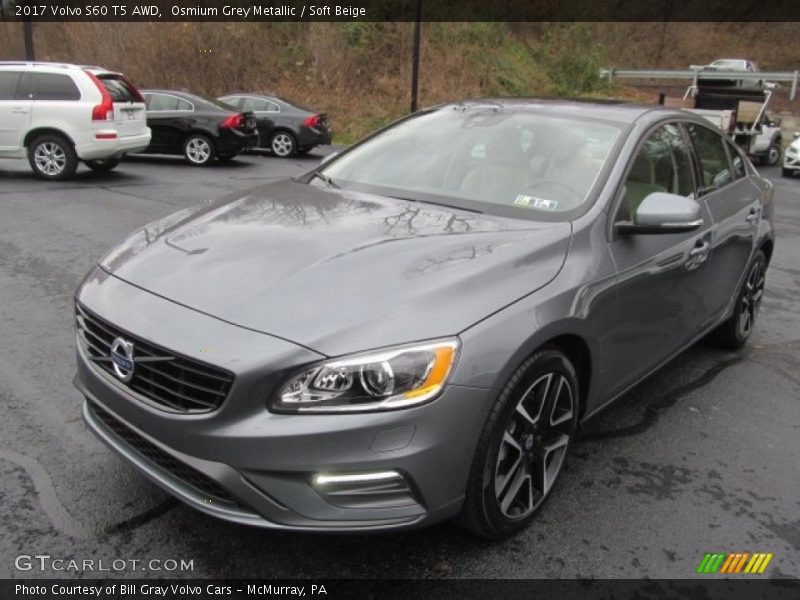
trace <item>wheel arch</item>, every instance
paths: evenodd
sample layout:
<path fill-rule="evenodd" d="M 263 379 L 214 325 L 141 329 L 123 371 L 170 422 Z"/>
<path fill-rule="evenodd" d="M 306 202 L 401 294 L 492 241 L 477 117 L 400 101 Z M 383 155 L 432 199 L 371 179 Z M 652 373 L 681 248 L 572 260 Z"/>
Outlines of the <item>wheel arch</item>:
<path fill-rule="evenodd" d="M 69 134 L 62 130 L 54 127 L 38 127 L 29 131 L 24 137 L 23 144 L 26 149 L 30 143 L 35 139 L 43 135 L 56 135 L 65 138 L 74 148 L 76 144 L 74 140 Z"/>
<path fill-rule="evenodd" d="M 565 354 L 575 368 L 578 379 L 580 406 L 579 404 L 579 418 L 585 414 L 586 406 L 592 379 L 592 357 L 589 345 L 582 337 L 576 334 L 561 334 L 542 343 L 534 352 L 546 347 L 556 348 Z"/>

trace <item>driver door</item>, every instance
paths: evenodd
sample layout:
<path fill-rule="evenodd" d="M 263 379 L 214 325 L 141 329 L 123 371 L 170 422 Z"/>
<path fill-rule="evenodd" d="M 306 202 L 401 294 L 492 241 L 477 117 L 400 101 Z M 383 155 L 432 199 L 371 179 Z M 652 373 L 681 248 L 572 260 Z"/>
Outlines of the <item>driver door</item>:
<path fill-rule="evenodd" d="M 628 234 L 623 236 L 615 231 L 610 248 L 617 269 L 616 330 L 610 338 L 609 358 L 610 372 L 615 374 L 614 391 L 619 393 L 691 341 L 696 335 L 703 318 L 703 300 L 707 276 L 707 263 L 711 250 L 712 221 L 704 202 L 701 207 L 703 223 L 699 229 L 686 233 Z M 696 185 L 691 153 L 684 133 L 676 122 L 659 126 L 645 135 L 630 166 L 618 199 L 614 222 L 630 221 L 644 198 L 654 192 L 666 192 L 696 198 Z"/>

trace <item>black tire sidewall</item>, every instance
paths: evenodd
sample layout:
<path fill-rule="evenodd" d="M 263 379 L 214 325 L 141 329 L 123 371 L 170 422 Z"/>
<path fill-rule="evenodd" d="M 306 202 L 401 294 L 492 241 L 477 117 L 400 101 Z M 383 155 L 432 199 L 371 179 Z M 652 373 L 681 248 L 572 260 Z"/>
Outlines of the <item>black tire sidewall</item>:
<path fill-rule="evenodd" d="M 482 522 L 477 533 L 492 539 L 503 539 L 525 528 L 541 509 L 551 495 L 556 483 L 550 489 L 545 497 L 531 514 L 521 519 L 510 519 L 501 513 L 494 491 L 494 471 L 503 433 L 522 393 L 540 376 L 549 372 L 556 372 L 565 375 L 572 387 L 575 404 L 568 452 L 575 438 L 578 420 L 580 392 L 575 368 L 563 353 L 555 349 L 543 349 L 526 359 L 509 379 L 498 397 L 497 404 L 487 420 L 473 465 L 468 492 L 471 496 L 465 503 L 467 509 L 480 514 L 473 514 L 471 521 L 478 517 Z"/>
<path fill-rule="evenodd" d="M 746 284 L 754 267 L 761 261 L 764 274 L 766 274 L 766 258 L 763 250 L 758 250 L 753 258 L 747 267 L 737 298 L 733 314 L 727 324 L 730 330 L 728 335 L 733 347 L 738 348 L 743 346 L 751 336 L 756 323 L 751 323 L 750 331 L 745 337 L 741 334 L 739 326 L 739 319 L 745 294 Z"/>
<path fill-rule="evenodd" d="M 104 159 L 100 160 L 88 160 L 83 162 L 91 169 L 96 172 L 108 172 L 112 170 L 118 166 L 120 162 L 118 159 Z"/>
<path fill-rule="evenodd" d="M 78 158 L 73 145 L 70 141 L 63 136 L 55 134 L 45 134 L 34 139 L 28 146 L 28 159 L 31 167 L 36 176 L 42 179 L 50 181 L 60 181 L 68 179 L 72 177 L 77 169 L 78 165 Z M 61 172 L 56 175 L 49 175 L 40 171 L 35 162 L 34 154 L 37 147 L 46 142 L 56 143 L 63 151 L 65 155 L 65 165 Z"/>

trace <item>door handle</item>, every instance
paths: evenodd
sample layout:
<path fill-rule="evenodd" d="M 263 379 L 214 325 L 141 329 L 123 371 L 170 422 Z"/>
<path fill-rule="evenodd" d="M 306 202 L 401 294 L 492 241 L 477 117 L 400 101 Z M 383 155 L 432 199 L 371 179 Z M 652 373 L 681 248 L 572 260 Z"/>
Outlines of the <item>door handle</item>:
<path fill-rule="evenodd" d="M 746 218 L 747 223 L 756 223 L 760 220 L 761 209 L 759 208 L 752 208 Z"/>
<path fill-rule="evenodd" d="M 703 256 L 707 254 L 710 246 L 709 242 L 705 241 L 697 243 L 696 247 L 689 252 L 689 256 L 693 258 L 699 257 Z"/>

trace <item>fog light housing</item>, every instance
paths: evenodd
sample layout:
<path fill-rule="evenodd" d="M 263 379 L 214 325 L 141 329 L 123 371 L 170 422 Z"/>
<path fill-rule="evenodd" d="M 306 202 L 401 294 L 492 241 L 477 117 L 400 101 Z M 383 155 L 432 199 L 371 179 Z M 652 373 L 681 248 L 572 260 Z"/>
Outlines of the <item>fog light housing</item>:
<path fill-rule="evenodd" d="M 395 470 L 382 470 L 382 471 L 351 473 L 323 473 L 315 474 L 311 479 L 311 484 L 314 490 L 324 499 L 332 505 L 343 508 L 391 508 L 413 506 L 419 506 L 408 480 L 403 474 Z"/>

